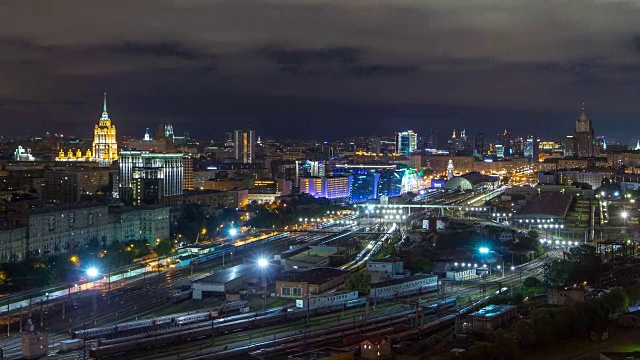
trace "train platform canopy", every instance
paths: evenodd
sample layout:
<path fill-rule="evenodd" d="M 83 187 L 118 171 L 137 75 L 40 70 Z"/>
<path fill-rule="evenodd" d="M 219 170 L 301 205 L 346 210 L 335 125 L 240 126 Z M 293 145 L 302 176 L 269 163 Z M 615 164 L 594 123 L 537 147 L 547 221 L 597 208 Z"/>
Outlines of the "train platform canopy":
<path fill-rule="evenodd" d="M 519 211 L 514 215 L 514 219 L 556 219 L 560 220 L 565 218 L 571 204 L 573 197 L 572 195 L 565 192 L 541 192 L 530 201 Z"/>
<path fill-rule="evenodd" d="M 499 186 L 499 178 L 485 175 L 475 171 L 460 176 L 456 176 L 452 178 L 445 183 L 444 190 L 471 190 L 481 188 L 494 188 Z"/>
<path fill-rule="evenodd" d="M 470 314 L 471 317 L 476 317 L 489 318 L 496 317 L 514 310 L 517 307 L 513 305 L 490 305 Z"/>

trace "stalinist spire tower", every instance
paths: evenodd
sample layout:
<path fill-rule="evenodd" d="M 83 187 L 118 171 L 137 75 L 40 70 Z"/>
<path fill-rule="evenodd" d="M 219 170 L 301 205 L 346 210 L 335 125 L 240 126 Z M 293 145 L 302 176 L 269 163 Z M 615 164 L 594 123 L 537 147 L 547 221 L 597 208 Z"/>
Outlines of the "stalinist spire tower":
<path fill-rule="evenodd" d="M 115 125 L 112 124 L 107 111 L 107 95 L 105 91 L 104 95 L 103 106 L 103 111 L 100 119 L 94 130 L 93 153 L 95 160 L 103 164 L 108 165 L 113 161 L 118 159 L 118 153 L 116 137 L 116 130 Z"/>

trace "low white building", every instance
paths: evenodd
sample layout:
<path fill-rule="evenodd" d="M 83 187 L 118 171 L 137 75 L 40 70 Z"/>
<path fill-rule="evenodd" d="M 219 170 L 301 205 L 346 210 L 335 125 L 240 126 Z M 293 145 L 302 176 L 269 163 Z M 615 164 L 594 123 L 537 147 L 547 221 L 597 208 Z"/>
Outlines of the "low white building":
<path fill-rule="evenodd" d="M 456 281 L 471 280 L 478 278 L 477 273 L 475 268 L 473 269 L 461 270 L 447 271 L 446 274 L 446 278 L 449 279 Z"/>
<path fill-rule="evenodd" d="M 405 276 L 403 262 L 400 258 L 396 257 L 388 256 L 388 257 L 377 259 L 372 259 L 367 262 L 367 271 L 371 277 L 371 281 L 375 283 L 376 282 L 384 281 L 396 278 Z"/>

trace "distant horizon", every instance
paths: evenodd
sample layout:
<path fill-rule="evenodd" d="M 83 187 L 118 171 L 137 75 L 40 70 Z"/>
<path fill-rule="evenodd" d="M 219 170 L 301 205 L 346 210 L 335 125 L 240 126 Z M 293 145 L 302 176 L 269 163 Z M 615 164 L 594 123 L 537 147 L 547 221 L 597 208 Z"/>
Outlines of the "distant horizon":
<path fill-rule="evenodd" d="M 329 139 L 370 134 L 390 134 L 401 129 L 413 129 L 420 134 L 432 127 L 442 132 L 465 128 L 471 133 L 495 134 L 505 128 L 520 136 L 561 137 L 571 134 L 583 103 L 594 122 L 595 133 L 633 144 L 640 135 L 640 86 L 640 3 L 614 1 L 548 2 L 543 4 L 524 0 L 476 2 L 406 1 L 384 3 L 368 0 L 356 2 L 277 0 L 217 2 L 198 1 L 162 3 L 152 0 L 127 1 L 113 0 L 106 6 L 73 0 L 43 4 L 16 1 L 4 7 L 5 21 L 1 22 L 0 116 L 5 134 L 14 136 L 48 132 L 87 136 L 100 114 L 102 93 L 109 93 L 109 111 L 121 134 L 134 136 L 161 120 L 173 124 L 178 135 L 186 129 L 202 138 L 215 138 L 226 131 L 251 126 L 261 135 L 280 138 Z"/>

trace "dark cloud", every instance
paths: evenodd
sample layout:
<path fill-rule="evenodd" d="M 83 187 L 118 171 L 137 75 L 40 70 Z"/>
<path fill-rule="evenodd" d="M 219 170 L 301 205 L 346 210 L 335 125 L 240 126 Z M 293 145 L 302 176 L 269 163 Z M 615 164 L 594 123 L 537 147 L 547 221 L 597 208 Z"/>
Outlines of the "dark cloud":
<path fill-rule="evenodd" d="M 153 43 L 149 42 L 141 42 L 123 41 L 108 47 L 108 50 L 118 54 L 121 54 L 133 56 L 145 56 L 163 58 L 175 58 L 192 61 L 195 60 L 200 60 L 211 56 L 210 55 L 194 48 L 190 48 L 178 42 L 157 42 Z"/>
<path fill-rule="evenodd" d="M 358 62 L 361 52 L 355 48 L 345 47 L 327 47 L 316 49 L 291 49 L 275 46 L 270 46 L 259 49 L 257 52 L 258 55 L 269 58 L 277 64 L 285 67 L 300 66 L 311 63 L 322 64 L 332 63 L 345 64 L 353 64 Z"/>
<path fill-rule="evenodd" d="M 83 131 L 80 136 L 90 136 L 93 122 L 99 117 L 101 92 L 110 93 L 110 107 L 120 134 L 139 134 L 162 118 L 203 137 L 221 136 L 223 130 L 250 124 L 267 135 L 310 136 L 317 134 L 391 133 L 399 128 L 412 127 L 420 133 L 430 127 L 465 128 L 470 132 L 492 133 L 507 127 L 515 132 L 569 133 L 583 100 L 587 103 L 599 134 L 631 136 L 637 129 L 640 70 L 640 6 L 631 1 L 595 0 L 579 2 L 542 2 L 538 0 L 472 1 L 399 0 L 391 2 L 364 0 L 355 2 L 290 0 L 200 1 L 115 0 L 92 4 L 79 0 L 39 2 L 1 1 L 0 44 L 0 120 L 7 135 L 37 131 Z M 317 124 L 313 133 L 306 131 L 309 123 Z"/>
<path fill-rule="evenodd" d="M 257 50 L 258 55 L 267 59 L 276 65 L 279 72 L 302 76 L 329 76 L 333 78 L 350 77 L 399 76 L 405 76 L 419 71 L 419 66 L 412 65 L 369 64 L 366 60 L 366 55 L 362 50 L 346 47 L 329 47 L 314 49 L 288 49 L 270 46 Z"/>
<path fill-rule="evenodd" d="M 375 65 L 358 65 L 353 67 L 349 69 L 350 75 L 368 77 L 373 76 L 406 76 L 419 71 L 419 66 L 393 66 L 381 64 L 377 64 Z"/>
<path fill-rule="evenodd" d="M 638 34 L 634 34 L 631 38 L 630 44 L 632 49 L 637 52 L 640 53 L 640 35 Z"/>

